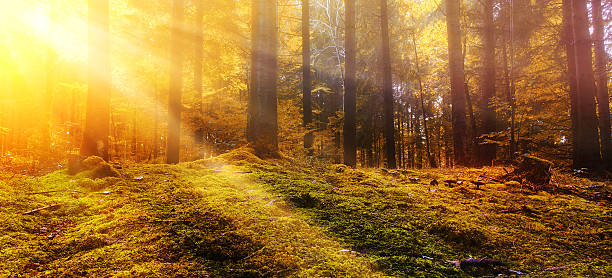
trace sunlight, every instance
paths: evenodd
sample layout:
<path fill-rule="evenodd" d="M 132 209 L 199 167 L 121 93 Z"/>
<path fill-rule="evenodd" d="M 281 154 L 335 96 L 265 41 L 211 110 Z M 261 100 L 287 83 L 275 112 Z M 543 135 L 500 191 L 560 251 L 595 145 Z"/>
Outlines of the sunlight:
<path fill-rule="evenodd" d="M 57 7 L 54 11 L 56 19 L 52 19 L 50 6 L 34 1 L 2 1 L 5 8 L 0 11 L 1 25 L 4 33 L 13 38 L 20 38 L 10 43 L 9 48 L 22 50 L 32 47 L 33 44 L 42 44 L 52 47 L 56 53 L 63 57 L 80 62 L 84 62 L 87 54 L 86 42 L 87 36 L 87 21 L 72 12 L 70 13 Z"/>

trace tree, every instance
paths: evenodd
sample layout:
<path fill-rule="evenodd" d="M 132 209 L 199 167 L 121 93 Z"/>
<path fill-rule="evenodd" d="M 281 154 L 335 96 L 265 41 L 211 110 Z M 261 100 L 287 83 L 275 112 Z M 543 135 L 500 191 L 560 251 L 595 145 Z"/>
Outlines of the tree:
<path fill-rule="evenodd" d="M 446 13 L 449 57 L 449 67 L 451 86 L 452 118 L 453 138 L 454 154 L 455 164 L 464 166 L 467 165 L 467 138 L 466 107 L 466 101 L 464 63 L 461 41 L 460 16 L 460 0 L 446 0 Z"/>
<path fill-rule="evenodd" d="M 304 149 L 312 149 L 314 138 L 314 134 L 310 131 L 313 119 L 312 110 L 312 98 L 311 94 L 312 86 L 311 61 L 310 26 L 310 4 L 309 0 L 302 0 L 302 44 L 303 86 L 302 90 L 303 96 L 303 124 L 307 131 L 304 137 Z"/>
<path fill-rule="evenodd" d="M 565 50 L 567 61 L 567 81 L 569 86 L 570 108 L 571 128 L 573 140 L 571 140 L 573 149 L 572 156 L 573 161 L 577 161 L 578 139 L 577 141 L 578 135 L 577 133 L 578 129 L 578 119 L 577 108 L 578 104 L 577 93 L 576 64 L 573 39 L 573 31 L 572 6 L 572 0 L 563 0 L 562 6 L 563 12 L 563 41 L 565 46 Z"/>
<path fill-rule="evenodd" d="M 180 139 L 181 121 L 182 99 L 182 91 L 183 55 L 182 50 L 184 6 L 184 0 L 173 0 L 172 19 L 171 59 L 170 60 L 171 65 L 170 72 L 170 79 L 168 105 L 169 105 L 168 112 L 167 159 L 167 164 L 175 164 L 180 162 Z"/>
<path fill-rule="evenodd" d="M 589 26 L 587 13 L 586 0 L 572 0 L 573 39 L 574 47 L 574 55 L 576 67 L 577 103 L 577 123 L 575 156 L 574 167 L 579 168 L 594 168 L 599 167 L 601 161 L 599 140 L 597 128 L 598 125 L 595 104 L 596 89 L 593 68 L 591 42 L 589 32 Z"/>
<path fill-rule="evenodd" d="M 485 137 L 490 134 L 496 132 L 496 116 L 494 107 L 490 104 L 496 92 L 495 86 L 496 82 L 495 47 L 495 28 L 493 16 L 494 10 L 494 0 L 483 0 L 483 17 L 484 19 L 482 29 L 482 49 L 483 53 L 482 60 L 481 91 L 480 107 L 482 120 L 481 136 Z M 490 165 L 496 156 L 496 145 L 485 142 L 480 149 L 480 160 L 483 165 Z"/>
<path fill-rule="evenodd" d="M 251 82 L 248 106 L 247 135 L 247 139 L 254 149 L 257 155 L 261 157 L 274 157 L 278 156 L 278 126 L 277 103 L 277 75 L 278 69 L 277 60 L 278 36 L 276 23 L 277 21 L 276 4 L 276 0 L 253 0 L 252 17 L 252 65 L 250 81 Z"/>
<path fill-rule="evenodd" d="M 196 93 L 196 102 L 195 106 L 197 114 L 201 120 L 203 109 L 202 111 L 203 92 L 202 80 L 203 60 L 203 0 L 195 0 L 195 24 L 194 47 L 194 89 Z M 203 143 L 204 131 L 203 123 L 197 122 L 199 123 L 194 133 L 195 141 L 201 147 Z"/>
<path fill-rule="evenodd" d="M 109 4 L 108 0 L 89 0 L 89 56 L 88 76 L 89 84 L 88 89 L 86 118 L 85 127 L 80 153 L 83 156 L 90 156 L 94 155 L 99 156 L 106 160 L 109 160 L 109 140 L 110 108 L 111 76 L 110 60 L 109 23 L 110 19 L 109 14 Z"/>
<path fill-rule="evenodd" d="M 345 78 L 344 113 L 344 128 L 343 132 L 344 140 L 344 164 L 351 167 L 356 167 L 356 32 L 355 23 L 356 19 L 355 10 L 355 0 L 346 0 L 345 5 Z"/>
<path fill-rule="evenodd" d="M 607 168 L 612 167 L 612 143 L 610 121 L 609 96 L 608 89 L 608 72 L 607 67 L 608 55 L 605 49 L 604 40 L 604 27 L 602 17 L 602 9 L 601 0 L 591 0 L 594 35 L 595 64 L 597 85 L 597 98 L 599 117 L 599 124 L 600 136 L 601 152 L 603 160 Z"/>
<path fill-rule="evenodd" d="M 392 169 L 397 167 L 396 163 L 395 150 L 394 107 L 392 74 L 391 65 L 390 49 L 389 26 L 387 0 L 380 0 L 381 18 L 382 57 L 383 79 L 384 116 L 384 124 L 385 148 L 387 167 Z"/>

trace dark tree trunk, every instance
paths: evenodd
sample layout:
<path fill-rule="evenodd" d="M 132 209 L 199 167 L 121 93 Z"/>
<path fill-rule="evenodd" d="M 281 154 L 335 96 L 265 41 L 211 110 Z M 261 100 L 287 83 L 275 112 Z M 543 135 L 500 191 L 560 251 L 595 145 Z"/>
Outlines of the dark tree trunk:
<path fill-rule="evenodd" d="M 577 161 L 577 152 L 578 148 L 577 143 L 578 118 L 577 109 L 578 104 L 577 93 L 576 64 L 573 37 L 572 3 L 571 0 L 563 0 L 563 39 L 565 46 L 567 61 L 568 65 L 567 78 L 569 87 L 570 107 L 570 114 L 572 126 L 572 140 L 571 140 L 573 148 L 572 157 L 573 161 Z"/>
<path fill-rule="evenodd" d="M 204 134 L 204 130 L 202 116 L 203 116 L 202 101 L 203 87 L 202 83 L 203 57 L 203 0 L 195 0 L 195 7 L 196 11 L 195 16 L 195 23 L 194 50 L 194 90 L 196 93 L 196 101 L 195 105 L 196 113 L 201 119 L 198 123 L 194 135 L 195 142 L 199 148 L 202 148 Z M 202 156 L 201 152 L 198 156 Z"/>
<path fill-rule="evenodd" d="M 345 3 L 345 53 L 345 76 L 344 115 L 344 164 L 351 167 L 356 167 L 356 63 L 356 44 L 355 23 L 356 19 L 355 12 L 355 0 L 346 0 Z"/>
<path fill-rule="evenodd" d="M 384 127 L 385 143 L 386 167 L 392 169 L 397 168 L 397 164 L 395 154 L 395 144 L 394 109 L 393 88 L 391 63 L 389 29 L 387 0 L 380 0 L 381 16 L 382 57 L 383 81 L 384 113 Z"/>
<path fill-rule="evenodd" d="M 80 152 L 82 156 L 90 156 L 94 155 L 99 156 L 106 160 L 109 160 L 109 134 L 110 112 L 111 75 L 110 62 L 110 44 L 109 39 L 110 31 L 109 23 L 110 19 L 109 14 L 109 0 L 89 0 L 89 59 L 88 76 L 89 84 L 88 88 L 87 107 L 85 127 L 82 144 Z"/>
<path fill-rule="evenodd" d="M 601 166 L 600 146 L 598 138 L 598 124 L 595 105 L 596 88 L 593 68 L 591 42 L 589 32 L 589 26 L 587 13 L 586 0 L 572 0 L 574 45 L 574 52 L 576 64 L 577 98 L 577 106 L 578 124 L 576 150 L 576 159 L 574 162 L 574 167 L 579 168 L 585 167 L 590 168 L 597 168 Z"/>
<path fill-rule="evenodd" d="M 249 97 L 248 110 L 247 139 L 254 149 L 257 155 L 261 157 L 275 157 L 279 156 L 278 141 L 277 91 L 277 73 L 278 69 L 277 60 L 278 60 L 277 53 L 278 42 L 277 31 L 277 10 L 276 1 L 272 0 L 255 0 L 253 4 L 252 14 L 253 18 L 252 45 L 252 54 L 251 89 Z"/>
<path fill-rule="evenodd" d="M 168 122 L 167 149 L 166 158 L 168 164 L 176 164 L 180 162 L 180 137 L 181 121 L 182 99 L 182 93 L 183 53 L 182 45 L 183 35 L 184 0 L 173 0 L 172 23 L 172 37 L 171 46 L 169 96 L 168 101 L 169 105 L 168 112 Z"/>
<path fill-rule="evenodd" d="M 608 72 L 607 67 L 608 55 L 605 49 L 604 40 L 604 26 L 602 16 L 602 9 L 601 0 L 592 0 L 591 4 L 592 6 L 593 20 L 595 47 L 595 63 L 597 86 L 597 95 L 599 118 L 601 152 L 603 160 L 606 165 L 606 169 L 612 167 L 612 145 L 610 121 L 609 96 L 608 87 Z"/>
<path fill-rule="evenodd" d="M 471 95 L 469 89 L 467 81 L 464 85 L 464 88 L 466 99 L 468 111 L 470 118 L 470 137 L 471 141 L 469 145 L 470 147 L 470 151 L 474 154 L 471 155 L 472 161 L 469 161 L 470 164 L 474 164 L 475 161 L 473 161 L 477 156 L 475 155 L 478 151 L 477 139 L 476 139 L 478 132 L 473 106 Z"/>
<path fill-rule="evenodd" d="M 303 79 L 303 86 L 302 90 L 303 94 L 303 124 L 307 131 L 304 138 L 304 147 L 311 153 L 314 140 L 314 135 L 312 132 L 312 122 L 313 118 L 312 111 L 312 98 L 311 94 L 312 86 L 311 61 L 310 24 L 310 7 L 309 0 L 302 0 L 302 47 Z"/>
<path fill-rule="evenodd" d="M 495 39 L 494 28 L 495 28 L 493 16 L 494 8 L 494 0 L 483 0 L 483 17 L 484 17 L 482 38 L 483 40 L 483 65 L 481 81 L 481 89 L 482 93 L 480 102 L 480 106 L 482 118 L 482 123 L 481 136 L 492 133 L 496 131 L 496 116 L 494 108 L 490 103 L 495 95 L 496 76 L 495 63 Z M 493 144 L 482 144 L 480 150 L 480 160 L 483 165 L 491 165 L 496 156 L 496 146 Z"/>
<path fill-rule="evenodd" d="M 451 85 L 453 140 L 455 164 L 457 165 L 466 166 L 468 161 L 467 156 L 467 141 L 466 104 L 465 80 L 463 55 L 461 43 L 460 14 L 460 0 L 446 0 L 449 61 L 449 68 Z"/>

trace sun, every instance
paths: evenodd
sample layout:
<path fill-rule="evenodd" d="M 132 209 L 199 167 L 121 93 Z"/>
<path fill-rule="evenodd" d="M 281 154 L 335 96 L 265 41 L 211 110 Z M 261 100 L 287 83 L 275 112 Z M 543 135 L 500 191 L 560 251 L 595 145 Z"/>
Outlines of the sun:
<path fill-rule="evenodd" d="M 58 1 L 52 6 L 45 1 L 21 0 L 23 1 L 8 1 L 0 0 L 4 8 L 0 12 L 0 37 L 3 37 L 7 48 L 19 51 L 31 48 L 35 45 L 42 45 L 44 49 L 53 49 L 55 53 L 63 57 L 76 61 L 84 62 L 86 57 L 87 51 L 86 41 L 87 39 L 87 19 L 72 10 L 66 10 L 62 8 Z"/>

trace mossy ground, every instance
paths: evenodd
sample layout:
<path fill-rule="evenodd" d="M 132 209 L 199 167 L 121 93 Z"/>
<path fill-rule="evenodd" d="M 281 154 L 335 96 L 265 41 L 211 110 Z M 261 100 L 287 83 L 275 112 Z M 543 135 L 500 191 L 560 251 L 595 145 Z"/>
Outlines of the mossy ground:
<path fill-rule="evenodd" d="M 57 172 L 41 177 L 21 177 L 0 181 L 0 276 L 18 274 L 28 277 L 174 277 L 364 277 L 390 276 L 411 277 L 462 277 L 510 274 L 502 269 L 461 269 L 444 262 L 471 258 L 488 258 L 506 262 L 510 269 L 528 273 L 533 277 L 604 277 L 612 273 L 612 232 L 610 203 L 559 193 L 533 192 L 515 183 L 501 184 L 491 182 L 478 188 L 468 183 L 450 188 L 443 183 L 445 179 L 475 180 L 481 175 L 498 176 L 504 173 L 502 168 L 407 171 L 357 170 L 338 165 L 324 165 L 288 160 L 260 160 L 244 148 L 215 158 L 173 166 L 161 165 L 133 165 L 120 170 L 121 177 L 94 179 Z M 554 182 L 585 187 L 600 184 L 556 174 Z M 61 206 L 26 215 L 21 213 L 52 204 Z M 437 187 L 428 185 L 433 178 L 441 182 Z M 44 194 L 27 194 L 45 191 L 58 191 Z"/>

